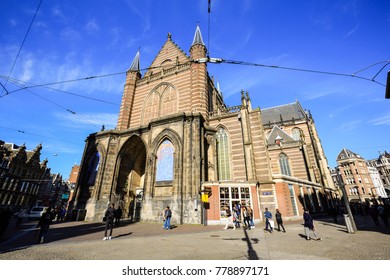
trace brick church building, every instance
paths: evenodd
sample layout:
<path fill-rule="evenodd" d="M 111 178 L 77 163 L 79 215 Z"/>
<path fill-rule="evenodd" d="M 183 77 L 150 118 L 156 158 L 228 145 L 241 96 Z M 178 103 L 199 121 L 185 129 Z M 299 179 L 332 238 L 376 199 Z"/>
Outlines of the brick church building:
<path fill-rule="evenodd" d="M 326 211 L 334 205 L 334 188 L 327 162 L 312 116 L 297 102 L 267 109 L 253 108 L 248 92 L 241 91 L 241 104 L 230 108 L 225 104 L 221 93 L 208 72 L 206 59 L 207 51 L 198 25 L 188 55 L 174 43 L 170 34 L 152 63 L 143 75 L 140 70 L 140 52 L 137 53 L 127 73 L 117 126 L 114 130 L 102 130 L 87 137 L 75 193 L 74 208 L 87 210 L 86 220 L 100 220 L 109 202 L 123 209 L 124 217 L 136 220 L 159 222 L 166 206 L 170 206 L 173 212 L 172 223 L 214 224 L 225 223 L 225 210 L 237 203 L 253 208 L 255 221 L 262 221 L 263 210 L 267 207 L 274 213 L 277 207 L 286 219 L 301 218 L 304 206 L 315 212 Z"/>

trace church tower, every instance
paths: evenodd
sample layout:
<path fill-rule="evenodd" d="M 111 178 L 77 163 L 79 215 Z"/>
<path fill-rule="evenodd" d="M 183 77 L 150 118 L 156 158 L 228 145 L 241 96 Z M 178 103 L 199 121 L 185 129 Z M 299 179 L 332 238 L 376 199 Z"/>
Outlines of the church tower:
<path fill-rule="evenodd" d="M 207 80 L 208 76 L 206 63 L 191 63 L 191 107 L 192 111 L 201 113 L 205 118 L 208 114 L 209 110 L 209 100 L 208 95 Z M 207 50 L 203 40 L 199 26 L 197 26 L 193 40 L 190 50 L 190 57 L 193 62 L 199 59 L 206 58 Z"/>
<path fill-rule="evenodd" d="M 129 128 L 130 120 L 131 115 L 133 106 L 135 92 L 136 86 L 137 81 L 141 78 L 140 67 L 140 52 L 138 51 L 131 65 L 126 74 L 126 80 L 124 88 L 120 110 L 117 127 L 118 130 L 125 130 Z"/>

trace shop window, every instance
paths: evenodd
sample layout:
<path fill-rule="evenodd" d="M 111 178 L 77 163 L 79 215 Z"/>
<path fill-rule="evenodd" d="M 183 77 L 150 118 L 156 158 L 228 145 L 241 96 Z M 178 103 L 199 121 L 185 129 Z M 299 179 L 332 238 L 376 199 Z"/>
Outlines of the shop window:
<path fill-rule="evenodd" d="M 295 194 L 294 189 L 292 184 L 289 184 L 288 187 L 289 187 L 290 197 L 292 205 L 294 216 L 298 215 L 296 202 L 295 198 Z"/>
<path fill-rule="evenodd" d="M 220 187 L 220 218 L 222 219 L 226 218 L 226 208 L 228 208 L 232 210 L 232 208 L 235 204 L 239 203 L 243 206 L 251 206 L 251 202 L 250 189 L 249 187 Z"/>

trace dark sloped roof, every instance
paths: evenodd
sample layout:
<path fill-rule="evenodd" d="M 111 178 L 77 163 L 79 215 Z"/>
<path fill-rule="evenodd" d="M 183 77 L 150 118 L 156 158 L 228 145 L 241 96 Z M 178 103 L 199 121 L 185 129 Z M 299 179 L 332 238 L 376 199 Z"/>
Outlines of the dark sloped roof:
<path fill-rule="evenodd" d="M 343 149 L 339 154 L 337 157 L 337 160 L 341 160 L 351 158 L 361 158 L 361 156 L 360 155 L 353 152 L 345 148 L 343 148 Z"/>
<path fill-rule="evenodd" d="M 129 69 L 127 70 L 130 71 L 134 71 L 139 72 L 140 70 L 140 52 L 138 49 L 138 52 L 137 52 Z"/>
<path fill-rule="evenodd" d="M 200 25 L 198 25 L 195 32 L 194 38 L 192 44 L 193 45 L 197 44 L 204 45 L 203 39 L 201 33 L 199 26 Z"/>
<path fill-rule="evenodd" d="M 306 118 L 306 114 L 299 102 L 295 102 L 295 103 L 288 104 L 274 107 L 270 108 L 261 109 L 263 122 L 265 124 L 272 123 L 276 123 L 281 121 L 282 120 L 284 121 L 305 119 Z"/>

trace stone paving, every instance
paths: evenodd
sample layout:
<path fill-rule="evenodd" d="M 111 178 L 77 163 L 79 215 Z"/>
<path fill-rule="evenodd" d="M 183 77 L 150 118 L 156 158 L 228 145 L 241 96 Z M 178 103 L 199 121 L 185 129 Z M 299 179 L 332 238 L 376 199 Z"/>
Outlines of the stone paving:
<path fill-rule="evenodd" d="M 26 222 L 17 230 L 11 222 L 6 237 L 0 242 L 0 259 L 5 260 L 251 260 L 255 259 L 266 260 L 390 260 L 390 228 L 383 226 L 376 227 L 369 217 L 356 217 L 356 222 L 359 230 L 353 234 L 348 233 L 342 220 L 339 225 L 327 217 L 316 217 L 315 222 L 317 233 L 322 239 L 321 241 L 307 241 L 304 234 L 302 221 L 285 222 L 286 233 L 276 231 L 272 234 L 263 230 L 264 225 L 260 224 L 251 230 L 237 229 L 223 230 L 223 225 L 214 226 L 192 225 L 181 225 L 173 226 L 172 230 L 163 230 L 161 224 L 153 223 L 131 223 L 127 221 L 122 221 L 119 227 L 114 228 L 112 240 L 103 241 L 104 223 L 86 222 L 82 221 L 55 223 L 51 226 L 44 244 L 36 244 L 36 222 Z"/>

